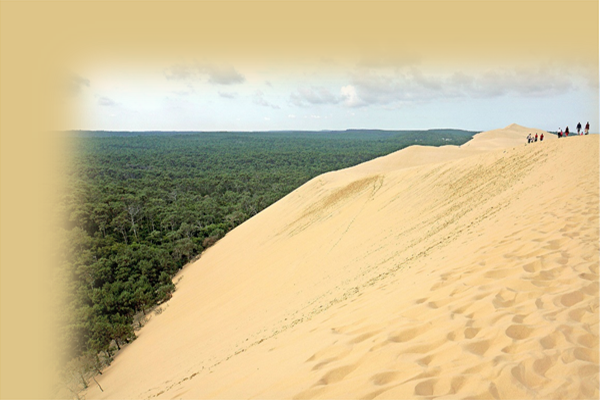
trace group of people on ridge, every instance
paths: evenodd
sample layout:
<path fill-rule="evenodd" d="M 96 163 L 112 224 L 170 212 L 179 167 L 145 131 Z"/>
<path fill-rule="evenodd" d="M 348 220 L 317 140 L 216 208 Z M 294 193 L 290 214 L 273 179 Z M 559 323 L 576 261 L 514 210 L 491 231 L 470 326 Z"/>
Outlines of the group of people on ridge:
<path fill-rule="evenodd" d="M 527 136 L 527 139 L 528 143 L 537 142 L 538 140 L 538 133 L 535 134 L 535 136 L 532 136 L 531 133 Z M 544 135 L 542 132 L 540 136 L 539 135 L 539 140 L 542 141 L 543 141 L 544 137 Z"/>
<path fill-rule="evenodd" d="M 584 131 L 581 130 L 582 126 L 580 122 L 577 125 L 577 135 L 588 135 L 589 133 L 589 120 L 586 124 Z M 568 137 L 569 135 L 569 130 L 568 126 L 566 126 L 564 133 L 560 127 L 559 126 L 558 137 L 559 139 L 563 136 Z"/>

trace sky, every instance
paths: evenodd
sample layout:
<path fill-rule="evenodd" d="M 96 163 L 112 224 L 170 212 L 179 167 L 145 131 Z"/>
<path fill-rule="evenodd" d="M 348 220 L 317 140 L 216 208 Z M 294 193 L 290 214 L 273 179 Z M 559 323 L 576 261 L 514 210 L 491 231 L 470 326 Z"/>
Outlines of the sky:
<path fill-rule="evenodd" d="M 598 129 L 598 74 L 587 66 L 540 57 L 523 60 L 504 61 L 442 60 L 429 54 L 383 51 L 335 57 L 331 54 L 290 59 L 276 57 L 252 58 L 197 55 L 181 57 L 88 59 L 74 64 L 69 73 L 68 119 L 64 129 L 145 131 L 150 130 L 179 131 L 335 130 L 359 128 L 384 129 L 412 129 L 455 128 L 481 131 L 500 128 L 515 123 L 525 126 L 554 131 L 589 121 L 594 132 Z"/>

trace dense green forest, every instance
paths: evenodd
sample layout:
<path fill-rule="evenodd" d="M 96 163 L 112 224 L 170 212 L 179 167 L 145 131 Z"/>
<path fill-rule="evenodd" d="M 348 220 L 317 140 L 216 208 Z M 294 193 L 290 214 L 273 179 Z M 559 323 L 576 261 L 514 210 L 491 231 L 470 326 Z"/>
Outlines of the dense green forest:
<path fill-rule="evenodd" d="M 171 279 L 179 269 L 234 228 L 312 178 L 325 172 L 348 167 L 393 152 L 410 145 L 459 145 L 471 139 L 474 132 L 454 130 L 406 131 L 352 130 L 347 131 L 295 132 L 205 132 L 201 133 L 135 132 L 70 132 L 70 164 L 67 177 L 68 187 L 62 199 L 62 210 L 65 223 L 63 234 L 69 283 L 67 304 L 63 315 L 62 336 L 69 345 L 68 360 L 89 371 L 98 371 L 111 360 L 118 349 L 135 338 L 135 330 L 149 309 L 169 299 L 175 288 Z M 84 374 L 80 374 L 82 385 L 86 385 Z"/>

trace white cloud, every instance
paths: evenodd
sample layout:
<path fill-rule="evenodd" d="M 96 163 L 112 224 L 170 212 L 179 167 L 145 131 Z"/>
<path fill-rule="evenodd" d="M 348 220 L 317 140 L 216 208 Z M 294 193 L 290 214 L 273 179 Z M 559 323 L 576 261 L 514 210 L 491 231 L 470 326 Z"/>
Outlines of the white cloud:
<path fill-rule="evenodd" d="M 294 105 L 301 107 L 305 107 L 311 104 L 313 105 L 328 104 L 336 104 L 343 100 L 343 98 L 332 94 L 329 90 L 324 87 L 316 87 L 301 87 L 290 95 L 290 102 Z"/>
<path fill-rule="evenodd" d="M 355 107 L 361 105 L 361 103 L 359 99 L 358 98 L 355 87 L 351 85 L 348 85 L 341 88 L 341 95 L 344 99 L 344 104 L 347 106 L 351 107 Z"/>
<path fill-rule="evenodd" d="M 233 92 L 225 92 L 219 91 L 218 93 L 220 97 L 226 98 L 229 99 L 233 99 L 237 97 L 237 93 Z"/>
<path fill-rule="evenodd" d="M 194 68 L 186 65 L 177 64 L 164 71 L 165 77 L 170 80 L 186 80 L 194 78 L 196 72 Z"/>
<path fill-rule="evenodd" d="M 386 105 L 394 103 L 417 102 L 425 102 L 436 100 L 462 98 L 491 98 L 509 95 L 515 95 L 521 97 L 538 97 L 559 95 L 574 88 L 571 79 L 558 71 L 549 68 L 529 69 L 506 69 L 490 70 L 477 74 L 468 74 L 460 71 L 447 74 L 429 74 L 413 67 L 391 69 L 370 69 L 360 68 L 351 75 L 351 84 L 342 88 L 342 94 L 345 99 L 344 104 L 351 107 L 364 106 L 379 104 Z"/>
<path fill-rule="evenodd" d="M 245 81 L 245 77 L 240 73 L 231 65 L 217 64 L 176 64 L 164 71 L 164 76 L 169 80 L 197 81 L 207 77 L 207 83 L 222 85 L 228 85 L 242 83 Z"/>
<path fill-rule="evenodd" d="M 278 105 L 274 104 L 271 103 L 266 100 L 262 91 L 258 90 L 256 90 L 253 97 L 253 102 L 258 105 L 275 109 L 279 109 L 280 108 Z"/>
<path fill-rule="evenodd" d="M 103 106 L 117 106 L 118 104 L 113 100 L 107 97 L 103 96 L 98 96 L 98 105 Z"/>
<path fill-rule="evenodd" d="M 199 71 L 208 75 L 208 82 L 213 84 L 226 85 L 241 83 L 245 81 L 245 77 L 242 75 L 231 66 L 227 65 L 204 65 L 202 66 L 198 66 Z"/>
<path fill-rule="evenodd" d="M 84 78 L 77 74 L 73 73 L 69 73 L 66 78 L 66 83 L 67 93 L 71 95 L 75 95 L 79 94 L 82 90 L 84 86 L 86 87 L 90 87 L 90 83 L 89 79 Z"/>

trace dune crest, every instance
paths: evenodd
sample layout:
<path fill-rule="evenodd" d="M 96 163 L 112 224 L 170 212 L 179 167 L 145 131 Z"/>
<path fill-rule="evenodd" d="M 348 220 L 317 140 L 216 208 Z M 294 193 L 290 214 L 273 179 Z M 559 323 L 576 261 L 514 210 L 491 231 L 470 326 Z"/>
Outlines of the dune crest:
<path fill-rule="evenodd" d="M 176 292 L 161 314 L 153 317 L 98 380 L 105 392 L 91 386 L 85 398 L 489 398 L 598 398 L 599 143 L 597 135 L 560 139 L 546 133 L 544 143 L 524 144 L 528 132 L 543 132 L 515 125 L 479 134 L 465 146 L 411 147 L 355 167 L 318 176 L 231 232 L 181 273 Z"/>

